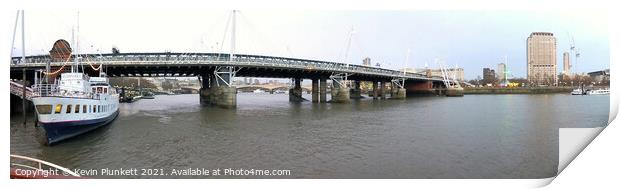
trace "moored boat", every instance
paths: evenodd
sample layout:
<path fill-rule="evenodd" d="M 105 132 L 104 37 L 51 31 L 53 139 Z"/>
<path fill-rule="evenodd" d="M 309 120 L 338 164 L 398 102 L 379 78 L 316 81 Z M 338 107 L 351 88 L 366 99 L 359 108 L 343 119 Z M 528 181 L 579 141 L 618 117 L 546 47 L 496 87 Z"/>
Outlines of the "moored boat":
<path fill-rule="evenodd" d="M 586 91 L 580 88 L 576 88 L 578 89 L 574 89 L 571 93 L 573 95 L 582 95 L 586 94 Z"/>
<path fill-rule="evenodd" d="M 56 84 L 35 84 L 33 88 L 34 90 L 32 101 L 35 107 L 38 121 L 37 125 L 44 128 L 46 138 L 44 142 L 47 144 L 52 144 L 78 135 L 92 130 L 112 122 L 118 115 L 119 96 L 114 88 L 109 85 L 107 77 L 103 73 L 98 77 L 91 77 L 79 72 L 74 72 L 70 73 L 62 73 L 59 80 Z"/>
<path fill-rule="evenodd" d="M 609 89 L 597 89 L 595 90 L 591 90 L 587 91 L 587 94 L 590 95 L 606 95 L 610 94 L 610 93 Z"/>
<path fill-rule="evenodd" d="M 73 40 L 77 50 L 72 52 L 65 40 L 64 45 L 73 56 L 67 56 L 65 64 L 56 71 L 50 72 L 49 63 L 45 71 L 41 70 L 35 71 L 35 81 L 33 87 L 32 101 L 35 107 L 37 123 L 37 127 L 42 128 L 45 133 L 45 138 L 42 142 L 49 145 L 87 132 L 108 124 L 116 118 L 119 112 L 119 95 L 114 87 L 111 86 L 101 64 L 96 68 L 89 62 L 89 67 L 98 72 L 98 76 L 91 77 L 85 73 L 84 66 L 80 71 L 80 60 L 87 57 L 79 55 L 78 35 L 76 33 Z M 66 70 L 65 66 L 71 64 L 70 70 Z M 73 63 L 68 62 L 72 57 Z"/>

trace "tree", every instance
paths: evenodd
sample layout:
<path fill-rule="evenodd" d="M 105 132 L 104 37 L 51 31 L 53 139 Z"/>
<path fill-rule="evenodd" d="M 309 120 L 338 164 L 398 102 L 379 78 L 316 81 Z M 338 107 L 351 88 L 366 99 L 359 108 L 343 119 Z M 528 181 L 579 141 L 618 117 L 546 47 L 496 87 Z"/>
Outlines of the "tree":
<path fill-rule="evenodd" d="M 127 88 L 130 87 L 137 87 L 138 85 L 138 78 L 125 78 L 115 77 L 111 77 L 110 79 L 109 77 L 110 85 L 114 86 Z M 140 81 L 140 87 L 142 88 L 146 88 L 157 89 L 157 86 L 148 80 L 142 78 Z"/>

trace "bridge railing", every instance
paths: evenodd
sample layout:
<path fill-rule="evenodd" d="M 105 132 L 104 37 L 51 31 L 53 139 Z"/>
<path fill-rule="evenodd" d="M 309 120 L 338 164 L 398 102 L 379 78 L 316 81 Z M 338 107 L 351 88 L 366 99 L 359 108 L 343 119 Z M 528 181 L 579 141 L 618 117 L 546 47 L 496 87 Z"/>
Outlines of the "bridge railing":
<path fill-rule="evenodd" d="M 323 61 L 278 57 L 254 55 L 247 55 L 239 54 L 235 56 L 232 62 L 229 61 L 229 54 L 209 53 L 126 53 L 122 54 L 87 54 L 79 55 L 83 60 L 88 62 L 109 64 L 120 63 L 154 63 L 177 64 L 201 64 L 205 63 L 222 64 L 229 64 L 235 66 L 267 66 L 287 68 L 308 69 L 314 69 L 326 71 L 356 73 L 381 75 L 389 77 L 422 78 L 427 78 L 426 75 L 417 73 L 404 73 L 400 71 L 381 68 L 358 65 Z M 26 57 L 25 63 L 42 63 L 53 62 L 49 56 L 45 55 L 33 56 Z M 21 63 L 21 57 L 12 57 L 12 63 L 15 64 Z"/>

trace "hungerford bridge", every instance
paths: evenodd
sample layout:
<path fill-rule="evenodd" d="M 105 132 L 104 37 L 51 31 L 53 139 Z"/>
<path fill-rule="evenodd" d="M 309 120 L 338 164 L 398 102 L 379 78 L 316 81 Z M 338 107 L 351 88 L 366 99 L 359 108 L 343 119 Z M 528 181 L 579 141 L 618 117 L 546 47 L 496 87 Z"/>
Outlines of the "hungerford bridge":
<path fill-rule="evenodd" d="M 331 93 L 331 102 L 342 103 L 361 97 L 360 81 L 369 81 L 373 83 L 373 98 L 380 98 L 385 99 L 387 95 L 387 84 L 391 85 L 390 98 L 403 99 L 409 94 L 423 93 L 432 94 L 443 94 L 446 88 L 442 77 L 432 77 L 430 73 L 406 73 L 399 71 L 375 67 L 325 61 L 254 55 L 234 54 L 232 58 L 230 54 L 210 53 L 124 53 L 102 54 L 83 54 L 77 55 L 83 64 L 84 72 L 90 75 L 97 75 L 96 67 L 102 65 L 106 74 L 110 77 L 198 77 L 201 83 L 200 96 L 200 103 L 206 105 L 215 105 L 223 107 L 236 107 L 236 98 L 237 90 L 232 81 L 234 77 L 251 77 L 290 78 L 294 81 L 289 93 L 289 101 L 303 101 L 301 83 L 302 79 L 312 79 L 311 95 L 313 103 L 327 102 L 327 79 L 332 80 Z M 56 61 L 47 54 L 38 56 L 12 57 L 10 68 L 10 79 L 15 80 L 24 80 L 28 83 L 33 83 L 36 71 L 49 70 L 62 70 L 64 66 L 69 67 L 75 56 L 71 55 L 70 60 Z M 20 85 L 16 82 L 11 82 L 11 93 L 20 96 L 29 96 L 27 88 Z"/>

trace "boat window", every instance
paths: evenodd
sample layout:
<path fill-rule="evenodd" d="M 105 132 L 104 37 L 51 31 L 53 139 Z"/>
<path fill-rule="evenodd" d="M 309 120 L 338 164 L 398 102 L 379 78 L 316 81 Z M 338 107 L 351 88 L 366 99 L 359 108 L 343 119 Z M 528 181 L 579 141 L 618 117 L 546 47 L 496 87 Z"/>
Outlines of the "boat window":
<path fill-rule="evenodd" d="M 98 105 L 97 110 L 98 108 L 98 112 L 101 112 L 101 105 Z"/>
<path fill-rule="evenodd" d="M 57 104 L 55 108 L 55 114 L 60 114 L 61 113 L 62 105 L 63 104 Z"/>
<path fill-rule="evenodd" d="M 93 113 L 96 113 L 97 111 L 97 106 L 95 105 L 93 105 Z"/>
<path fill-rule="evenodd" d="M 66 113 L 71 113 L 71 111 L 72 105 L 68 104 L 70 105 L 67 105 Z"/>
<path fill-rule="evenodd" d="M 73 113 L 79 113 L 80 107 L 80 105 L 78 104 L 76 105 L 75 106 L 75 112 Z"/>
<path fill-rule="evenodd" d="M 87 113 L 87 105 L 83 105 L 83 108 L 82 113 Z"/>
<path fill-rule="evenodd" d="M 101 93 L 102 89 L 101 87 L 97 87 L 97 93 Z"/>
<path fill-rule="evenodd" d="M 104 90 L 104 93 L 107 93 L 107 88 L 102 89 Z"/>
<path fill-rule="evenodd" d="M 92 93 L 96 93 L 96 90 L 94 86 L 92 89 Z"/>
<path fill-rule="evenodd" d="M 51 114 L 52 110 L 52 105 L 35 105 L 36 109 L 39 114 Z"/>

